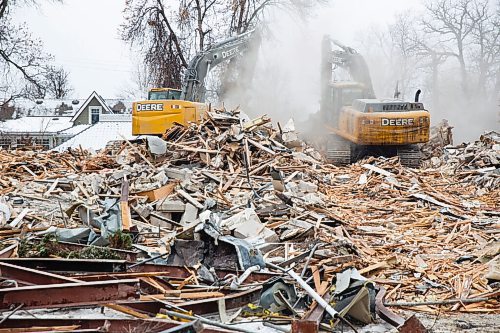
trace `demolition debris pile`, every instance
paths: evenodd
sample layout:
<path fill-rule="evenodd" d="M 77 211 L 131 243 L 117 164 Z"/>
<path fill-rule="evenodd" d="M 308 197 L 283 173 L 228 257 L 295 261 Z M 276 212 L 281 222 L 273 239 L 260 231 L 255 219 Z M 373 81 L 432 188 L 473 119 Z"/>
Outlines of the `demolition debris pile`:
<path fill-rule="evenodd" d="M 319 153 L 299 140 L 292 121 L 275 129 L 267 116 L 249 120 L 242 112 L 215 110 L 199 125 L 172 127 L 165 135 L 167 140 L 149 136 L 141 142 L 117 142 L 95 155 L 77 148 L 63 153 L 0 150 L 0 308 L 4 315 L 0 329 L 39 327 L 39 331 L 88 329 L 115 331 L 133 328 L 157 333 L 171 328 L 179 332 L 209 332 L 253 331 L 239 322 L 244 317 L 259 317 L 265 324 L 298 332 L 315 332 L 338 322 L 371 323 L 379 316 L 403 332 L 424 332 L 415 316 L 406 321 L 388 310 L 389 306 L 430 313 L 481 312 L 498 314 L 499 244 L 497 239 L 500 201 L 500 138 L 497 132 L 486 133 L 476 143 L 440 148 L 442 153 L 433 155 L 427 168 L 418 170 L 401 167 L 397 158 L 369 158 L 348 167 L 338 167 L 325 163 Z M 107 310 L 97 318 L 72 320 L 66 311 L 90 311 L 104 306 Z M 45 308 L 66 308 L 56 317 L 44 318 Z M 38 316 L 36 320 L 22 310 Z"/>

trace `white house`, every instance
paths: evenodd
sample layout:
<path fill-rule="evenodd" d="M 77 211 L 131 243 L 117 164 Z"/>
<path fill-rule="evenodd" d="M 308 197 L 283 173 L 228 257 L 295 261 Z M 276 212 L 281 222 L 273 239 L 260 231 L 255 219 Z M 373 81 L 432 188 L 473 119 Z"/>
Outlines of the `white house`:
<path fill-rule="evenodd" d="M 25 110 L 30 116 L 0 122 L 0 147 L 7 149 L 12 149 L 26 147 L 31 147 L 45 149 L 52 149 L 103 121 L 107 123 L 119 122 L 120 131 L 127 137 L 131 138 L 131 110 L 132 102 L 128 101 L 113 99 L 106 100 L 94 91 L 86 100 L 59 101 L 55 104 L 53 100 L 31 101 L 31 104 L 25 100 L 19 103 L 26 108 Z M 130 131 L 124 131 L 128 126 Z M 107 132 L 106 136 L 113 136 Z M 117 136 L 116 140 L 121 139 Z M 101 141 L 106 140 L 102 137 Z"/>

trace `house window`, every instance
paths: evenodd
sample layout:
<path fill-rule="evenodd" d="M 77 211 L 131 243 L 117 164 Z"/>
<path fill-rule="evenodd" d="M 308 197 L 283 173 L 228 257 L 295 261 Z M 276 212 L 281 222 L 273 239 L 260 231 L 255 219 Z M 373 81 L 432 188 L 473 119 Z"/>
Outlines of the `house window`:
<path fill-rule="evenodd" d="M 4 148 L 5 149 L 11 148 L 10 147 L 11 143 L 11 139 L 9 138 L 0 138 L 0 147 Z"/>
<path fill-rule="evenodd" d="M 26 145 L 26 143 L 27 139 L 25 138 L 17 138 L 16 141 L 15 146 L 16 144 L 16 148 L 22 147 Z"/>
<path fill-rule="evenodd" d="M 46 138 L 36 138 L 35 141 L 36 146 L 40 146 L 45 150 L 47 150 L 51 148 L 50 145 L 50 139 Z"/>
<path fill-rule="evenodd" d="M 101 112 L 102 107 L 90 107 L 90 116 L 91 124 L 95 124 L 95 123 L 99 122 L 99 120 Z"/>

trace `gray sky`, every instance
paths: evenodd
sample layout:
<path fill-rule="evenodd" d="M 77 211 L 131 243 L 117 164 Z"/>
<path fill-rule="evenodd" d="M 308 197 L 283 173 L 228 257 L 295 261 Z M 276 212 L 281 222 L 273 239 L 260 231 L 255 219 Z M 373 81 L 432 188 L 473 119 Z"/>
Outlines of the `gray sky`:
<path fill-rule="evenodd" d="M 71 83 L 75 90 L 74 97 L 87 97 L 94 89 L 105 98 L 112 98 L 118 96 L 133 76 L 133 62 L 132 55 L 127 45 L 120 40 L 118 30 L 122 21 L 123 0 L 65 0 L 63 4 L 47 2 L 36 8 L 24 8 L 15 13 L 16 20 L 28 22 L 33 35 L 43 40 L 46 51 L 54 55 L 56 63 L 64 66 L 70 73 Z M 307 25 L 306 29 L 319 35 L 329 33 L 347 44 L 352 45 L 361 31 L 378 25 L 381 26 L 392 20 L 395 13 L 419 6 L 420 0 L 333 0 L 331 5 L 323 8 L 313 15 Z"/>
<path fill-rule="evenodd" d="M 105 98 L 113 98 L 118 94 L 132 74 L 132 61 L 128 46 L 120 40 L 118 30 L 122 20 L 122 12 L 125 0 L 65 0 L 63 4 L 46 1 L 37 8 L 23 8 L 16 13 L 17 21 L 26 21 L 33 35 L 42 39 L 45 51 L 55 56 L 55 62 L 64 66 L 70 73 L 71 83 L 75 90 L 74 97 L 87 97 L 94 89 Z"/>

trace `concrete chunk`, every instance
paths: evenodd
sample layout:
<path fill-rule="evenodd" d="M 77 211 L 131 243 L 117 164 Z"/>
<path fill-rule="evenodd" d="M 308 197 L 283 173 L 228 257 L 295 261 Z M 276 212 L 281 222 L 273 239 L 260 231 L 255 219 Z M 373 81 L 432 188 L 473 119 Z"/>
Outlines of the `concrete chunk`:
<path fill-rule="evenodd" d="M 187 224 L 195 221 L 197 217 L 198 213 L 198 209 L 193 205 L 189 203 L 188 202 L 185 206 L 185 210 L 180 221 L 181 224 Z"/>
<path fill-rule="evenodd" d="M 193 173 L 188 169 L 187 169 L 165 168 L 165 172 L 166 176 L 173 179 L 177 179 L 182 181 L 190 179 Z"/>
<path fill-rule="evenodd" d="M 234 215 L 227 219 L 221 221 L 221 227 L 234 232 L 235 237 L 242 238 L 256 237 L 264 228 L 264 226 L 261 222 L 258 216 L 253 209 L 247 208 L 239 213 Z"/>
<path fill-rule="evenodd" d="M 182 201 L 176 200 L 165 200 L 157 204 L 157 207 L 156 207 L 158 211 L 167 212 L 184 212 L 186 208 L 186 206 Z"/>
<path fill-rule="evenodd" d="M 303 181 L 301 180 L 298 185 L 300 190 L 303 192 L 308 193 L 313 193 L 317 192 L 318 188 L 318 186 L 317 185 L 310 182 Z"/>
<path fill-rule="evenodd" d="M 150 216 L 150 223 L 154 226 L 170 229 L 170 230 L 174 228 L 174 225 L 160 218 L 160 217 L 164 217 L 168 219 L 172 219 L 170 218 L 172 217 L 170 213 L 165 213 L 157 212 L 154 214 L 160 216 L 158 217 L 157 217 L 153 215 Z"/>

